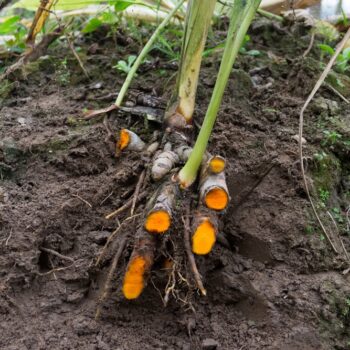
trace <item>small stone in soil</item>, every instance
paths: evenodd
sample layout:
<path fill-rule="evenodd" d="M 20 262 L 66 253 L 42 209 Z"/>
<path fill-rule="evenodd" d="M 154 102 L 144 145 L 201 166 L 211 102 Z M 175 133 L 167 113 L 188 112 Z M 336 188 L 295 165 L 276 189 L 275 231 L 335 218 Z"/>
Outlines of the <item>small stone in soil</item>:
<path fill-rule="evenodd" d="M 297 135 L 293 135 L 292 138 L 294 140 L 299 143 L 299 135 L 295 134 Z M 306 144 L 307 141 L 306 140 L 303 136 L 302 138 L 301 141 L 302 139 L 302 144 Z"/>
<path fill-rule="evenodd" d="M 101 245 L 101 244 L 105 244 L 107 240 L 111 233 L 107 231 L 92 231 L 91 233 L 90 231 L 89 238 L 95 243 Z"/>
<path fill-rule="evenodd" d="M 79 316 L 73 320 L 72 325 L 74 332 L 80 336 L 82 335 L 86 335 L 96 333 L 98 332 L 98 326 L 95 321 L 83 316 Z"/>
<path fill-rule="evenodd" d="M 84 297 L 84 293 L 80 291 L 76 291 L 78 292 L 75 292 L 67 296 L 67 302 L 72 303 L 77 303 L 83 299 Z"/>
<path fill-rule="evenodd" d="M 219 344 L 216 340 L 209 338 L 207 338 L 203 340 L 202 345 L 202 349 L 205 350 L 214 350 L 218 348 Z"/>

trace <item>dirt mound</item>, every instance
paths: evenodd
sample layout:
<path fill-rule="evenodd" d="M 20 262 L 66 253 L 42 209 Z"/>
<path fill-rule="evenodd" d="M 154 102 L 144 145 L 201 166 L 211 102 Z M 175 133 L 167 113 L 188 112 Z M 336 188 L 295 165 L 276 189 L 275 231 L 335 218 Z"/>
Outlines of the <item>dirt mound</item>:
<path fill-rule="evenodd" d="M 113 98 L 115 73 L 111 62 L 139 50 L 133 40 L 123 40 L 117 50 L 107 38 L 101 41 L 97 51 L 89 49 L 101 32 L 90 36 L 81 46 L 86 54 L 84 64 L 94 78 L 90 82 L 83 76 L 70 51 L 59 47 L 53 48 L 50 55 L 31 65 L 25 76 L 17 76 L 17 84 L 9 82 L 10 89 L 0 108 L 0 305 L 1 349 L 281 349 L 346 349 L 349 341 L 350 290 L 348 276 L 341 273 L 347 266 L 341 257 L 334 255 L 313 221 L 302 185 L 298 163 L 297 144 L 293 136 L 298 132 L 298 111 L 319 73 L 316 48 L 310 58 L 300 59 L 311 38 L 304 29 L 282 27 L 264 21 L 253 24 L 250 46 L 261 53 L 257 57 L 241 55 L 229 83 L 210 147 L 212 153 L 224 155 L 228 161 L 227 179 L 232 201 L 223 218 L 223 226 L 214 250 L 209 256 L 196 259 L 209 295 L 205 298 L 191 292 L 185 300 L 172 301 L 164 308 L 161 297 L 167 276 L 155 270 L 146 289 L 138 300 L 131 302 L 122 299 L 120 287 L 130 250 L 125 251 L 114 283 L 115 289 L 105 306 L 99 323 L 94 318 L 99 292 L 108 269 L 107 265 L 99 272 L 92 264 L 109 236 L 119 224 L 116 220 L 105 220 L 104 215 L 119 207 L 132 193 L 141 171 L 141 161 L 137 154 L 116 160 L 103 123 L 81 121 L 77 117 L 85 107 L 102 106 Z M 348 199 L 350 168 L 348 144 L 342 142 L 349 139 L 349 126 L 344 123 L 350 112 L 349 106 L 326 89 L 322 90 L 306 117 L 307 155 L 316 193 L 320 188 L 329 192 L 331 206 L 343 209 Z M 163 110 L 173 83 L 174 67 L 154 52 L 133 84 L 127 105 Z M 132 128 L 147 141 L 160 125 L 145 118 L 144 114 L 119 111 L 110 115 L 111 125 L 115 131 L 122 126 Z M 207 107 L 218 66 L 218 55 L 205 58 L 198 96 L 197 118 L 201 119 Z M 323 130 L 333 128 L 343 137 L 333 143 L 325 142 Z M 327 163 L 316 163 L 313 156 L 327 151 Z M 131 220 L 126 229 L 132 234 L 136 231 L 136 221 Z M 350 242 L 348 237 L 343 237 L 346 248 Z M 59 252 L 61 256 L 50 253 L 50 249 Z M 124 79 L 120 75 L 117 85 Z"/>

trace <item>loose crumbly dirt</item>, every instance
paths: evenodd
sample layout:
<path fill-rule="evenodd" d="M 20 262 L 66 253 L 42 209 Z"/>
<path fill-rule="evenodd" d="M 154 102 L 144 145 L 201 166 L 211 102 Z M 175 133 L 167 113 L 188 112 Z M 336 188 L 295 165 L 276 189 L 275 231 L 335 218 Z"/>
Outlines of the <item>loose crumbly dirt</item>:
<path fill-rule="evenodd" d="M 27 349 L 229 349 L 265 349 L 292 350 L 349 349 L 350 295 L 349 274 L 342 274 L 348 266 L 342 254 L 333 254 L 314 221 L 303 189 L 298 162 L 297 143 L 293 136 L 298 133 L 298 112 L 320 72 L 317 48 L 305 59 L 300 58 L 311 40 L 308 31 L 301 26 L 279 26 L 264 19 L 253 24 L 247 49 L 260 50 L 260 56 L 241 55 L 229 82 L 209 150 L 228 159 L 227 179 L 232 201 L 222 219 L 223 223 L 215 250 L 208 256 L 196 259 L 208 293 L 207 298 L 195 293 L 190 296 L 191 304 L 172 300 L 165 309 L 161 300 L 167 276 L 156 269 L 142 296 L 136 301 L 125 301 L 121 294 L 121 281 L 130 253 L 130 247 L 126 250 L 118 267 L 111 297 L 103 308 L 101 321 L 94 320 L 98 297 L 108 270 L 108 262 L 99 270 L 94 267 L 94 261 L 109 236 L 119 224 L 117 220 L 105 220 L 103 216 L 121 206 L 131 195 L 142 169 L 142 161 L 137 154 L 115 158 L 112 145 L 100 120 L 86 122 L 78 119 L 84 108 L 104 107 L 111 103 L 123 80 L 123 75 L 111 67 L 119 60 L 137 52 L 139 47 L 136 39 L 120 32 L 112 39 L 102 30 L 80 41 L 82 59 L 92 78 L 87 80 L 71 53 L 61 41 L 42 59 L 8 82 L 9 89 L 0 110 L 0 348 L 8 350 Z M 349 139 L 350 106 L 323 87 L 306 115 L 305 146 L 310 181 L 317 202 L 320 189 L 328 191 L 327 207 L 339 209 L 344 224 L 346 207 L 349 203 L 350 177 L 349 145 L 340 143 Z M 161 116 L 173 86 L 176 66 L 155 50 L 132 85 L 126 105 L 155 108 Z M 122 127 L 132 128 L 147 142 L 155 130 L 161 130 L 160 124 L 146 119 L 142 114 L 118 111 L 110 115 L 110 123 L 115 132 Z M 219 55 L 215 54 L 204 59 L 198 94 L 196 117 L 200 121 L 206 111 L 219 63 Z M 323 130 L 336 130 L 343 137 L 332 144 L 325 142 Z M 323 151 L 329 154 L 330 161 L 321 170 L 313 155 Z M 136 218 L 125 227 L 131 236 L 137 230 Z M 181 219 L 179 225 L 167 235 L 181 238 Z M 64 259 L 43 251 L 42 247 L 54 250 L 70 259 Z M 210 40 L 223 38 L 223 27 Z M 349 249 L 349 236 L 343 236 L 345 246 Z M 137 208 L 140 213 L 145 205 L 144 199 Z M 117 218 L 120 222 L 129 215 L 125 213 Z"/>

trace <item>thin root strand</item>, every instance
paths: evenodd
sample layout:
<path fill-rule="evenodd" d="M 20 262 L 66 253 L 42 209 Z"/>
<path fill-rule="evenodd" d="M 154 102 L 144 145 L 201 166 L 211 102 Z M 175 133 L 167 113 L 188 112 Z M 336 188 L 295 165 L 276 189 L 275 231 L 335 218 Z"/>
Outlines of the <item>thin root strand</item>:
<path fill-rule="evenodd" d="M 206 296 L 207 293 L 203 285 L 200 274 L 196 265 L 195 259 L 191 249 L 190 238 L 190 225 L 189 220 L 190 210 L 190 206 L 188 206 L 186 212 L 186 216 L 181 219 L 183 219 L 184 229 L 184 238 L 185 248 L 188 259 L 196 284 L 202 295 Z"/>

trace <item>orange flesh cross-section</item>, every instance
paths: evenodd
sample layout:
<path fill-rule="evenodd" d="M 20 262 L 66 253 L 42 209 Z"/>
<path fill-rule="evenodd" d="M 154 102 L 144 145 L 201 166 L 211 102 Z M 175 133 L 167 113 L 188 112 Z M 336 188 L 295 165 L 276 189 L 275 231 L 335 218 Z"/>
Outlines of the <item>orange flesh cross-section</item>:
<path fill-rule="evenodd" d="M 210 221 L 206 219 L 198 226 L 192 238 L 192 250 L 195 254 L 202 255 L 208 254 L 211 251 L 214 244 L 216 240 L 215 229 L 214 227 Z"/>
<path fill-rule="evenodd" d="M 124 278 L 123 287 L 123 293 L 126 299 L 135 299 L 139 297 L 144 287 L 144 276 L 146 265 L 146 260 L 141 256 L 137 256 L 130 262 L 126 273 Z"/>
<path fill-rule="evenodd" d="M 206 193 L 205 199 L 205 203 L 208 208 L 216 210 L 221 210 L 225 209 L 228 203 L 228 196 L 225 190 L 221 188 L 214 188 L 210 190 Z"/>
<path fill-rule="evenodd" d="M 123 129 L 120 132 L 119 140 L 117 146 L 119 150 L 123 150 L 124 149 L 129 145 L 130 141 L 130 136 L 127 130 Z"/>
<path fill-rule="evenodd" d="M 169 229 L 171 220 L 169 215 L 166 211 L 162 210 L 156 210 L 158 211 L 151 212 L 146 219 L 145 228 L 148 232 L 155 233 L 163 233 Z"/>
<path fill-rule="evenodd" d="M 211 159 L 209 164 L 210 168 L 211 171 L 216 174 L 222 172 L 224 170 L 225 166 L 225 162 L 224 160 L 220 158 L 214 157 L 215 158 Z"/>

